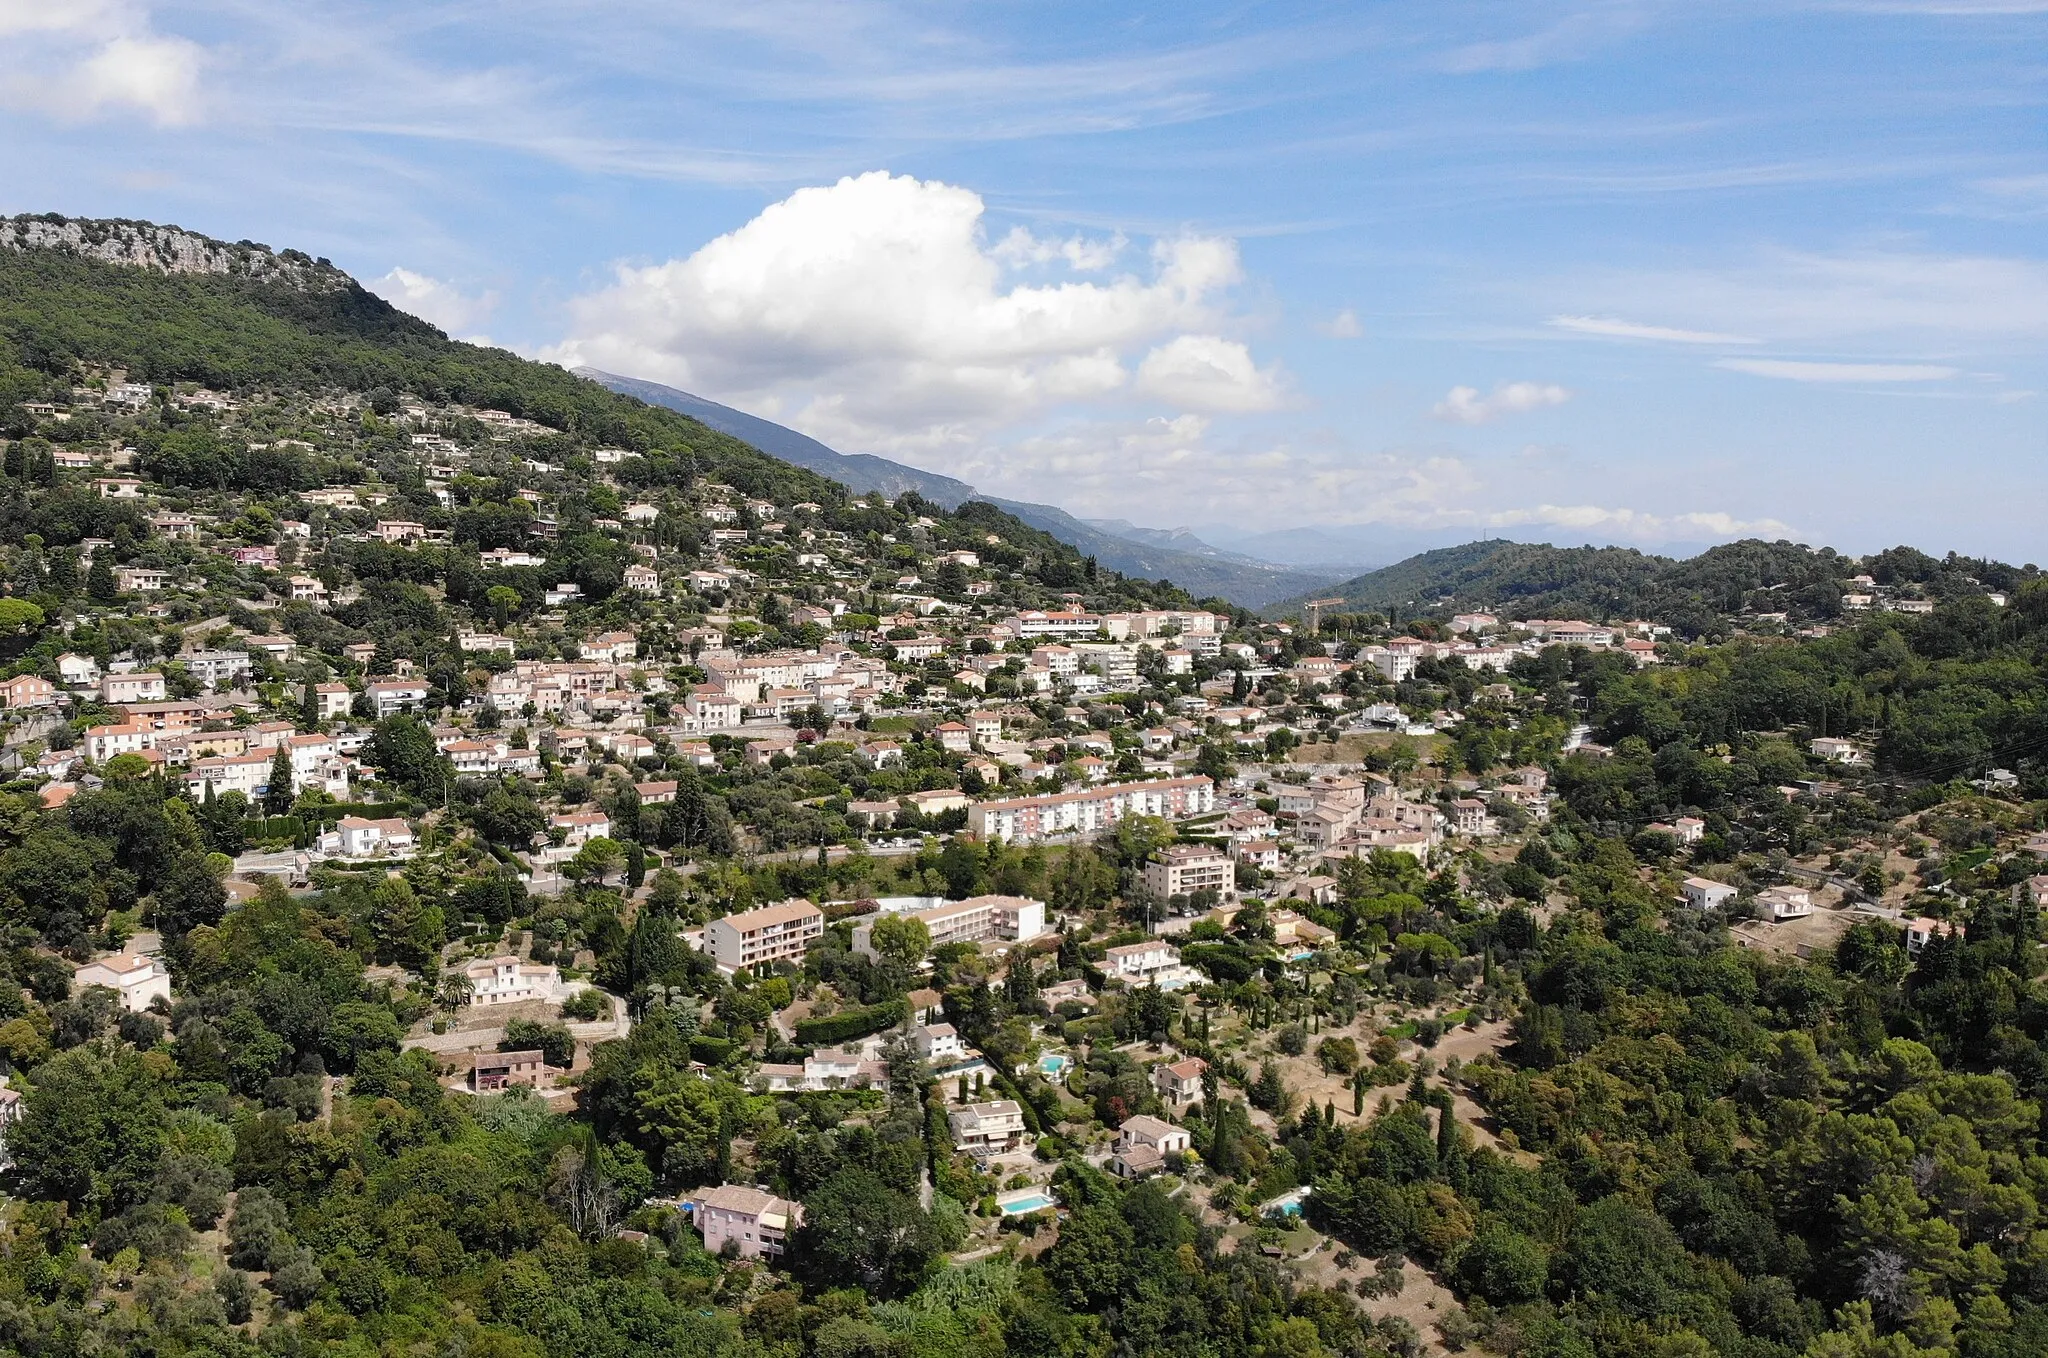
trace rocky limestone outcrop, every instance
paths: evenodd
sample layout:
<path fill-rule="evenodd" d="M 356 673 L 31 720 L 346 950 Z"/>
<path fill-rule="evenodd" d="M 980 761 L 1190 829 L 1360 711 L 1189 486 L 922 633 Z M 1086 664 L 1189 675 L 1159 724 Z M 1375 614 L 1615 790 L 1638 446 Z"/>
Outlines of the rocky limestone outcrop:
<path fill-rule="evenodd" d="M 167 273 L 198 273 L 237 276 L 322 292 L 348 285 L 348 276 L 324 260 L 317 260 L 296 250 L 275 251 L 250 241 L 227 243 L 176 226 L 129 220 L 73 219 L 48 214 L 0 217 L 0 248 L 19 250 L 47 249 L 69 253 L 99 262 L 152 269 Z"/>

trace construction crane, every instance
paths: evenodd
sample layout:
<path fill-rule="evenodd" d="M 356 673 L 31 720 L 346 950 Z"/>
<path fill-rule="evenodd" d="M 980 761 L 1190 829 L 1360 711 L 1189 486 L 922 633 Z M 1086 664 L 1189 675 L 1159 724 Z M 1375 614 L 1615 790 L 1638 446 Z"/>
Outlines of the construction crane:
<path fill-rule="evenodd" d="M 1319 633 L 1322 610 L 1327 607 L 1333 607 L 1346 602 L 1341 596 L 1307 601 L 1303 605 L 1303 615 L 1307 630 L 1311 636 Z"/>

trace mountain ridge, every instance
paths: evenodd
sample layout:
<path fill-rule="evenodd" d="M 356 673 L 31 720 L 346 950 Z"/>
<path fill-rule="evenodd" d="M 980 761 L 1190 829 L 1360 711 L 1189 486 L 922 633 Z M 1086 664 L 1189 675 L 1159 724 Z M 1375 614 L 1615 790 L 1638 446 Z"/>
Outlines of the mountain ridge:
<path fill-rule="evenodd" d="M 1250 609 L 1299 593 L 1311 592 L 1334 573 L 1287 567 L 1192 540 L 1195 545 L 1178 546 L 1156 540 L 1184 534 L 1138 529 L 1122 520 L 1087 521 L 1054 506 L 987 496 L 966 482 L 868 454 L 846 454 L 796 430 L 664 384 L 610 373 L 587 365 L 571 370 L 578 376 L 616 392 L 683 413 L 774 456 L 838 481 L 856 493 L 879 492 L 890 498 L 910 491 L 951 510 L 971 500 L 982 500 L 1055 537 L 1121 574 L 1173 582 L 1199 597 L 1219 596 Z M 1109 525 L 1122 525 L 1131 535 L 1110 530 Z"/>

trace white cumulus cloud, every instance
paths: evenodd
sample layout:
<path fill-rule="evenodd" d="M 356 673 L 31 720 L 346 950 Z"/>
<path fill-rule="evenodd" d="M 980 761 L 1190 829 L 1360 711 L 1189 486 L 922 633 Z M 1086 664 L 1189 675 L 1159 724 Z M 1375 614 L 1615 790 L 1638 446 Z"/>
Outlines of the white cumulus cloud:
<path fill-rule="evenodd" d="M 401 267 L 397 267 L 367 284 L 369 289 L 402 310 L 426 320 L 452 335 L 466 335 L 490 315 L 498 304 L 498 294 L 488 291 L 476 296 L 465 295 L 451 283 Z"/>
<path fill-rule="evenodd" d="M 1066 403 L 1152 396 L 1213 410 L 1258 410 L 1274 403 L 1277 378 L 1257 367 L 1243 344 L 1218 336 L 1223 296 L 1241 278 L 1238 250 L 1232 240 L 1191 235 L 1153 242 L 1142 267 L 1108 274 L 1112 261 L 1130 247 L 1122 239 L 1050 241 L 1015 231 L 990 244 L 980 195 L 964 187 L 875 172 L 799 191 L 685 257 L 647 266 L 620 266 L 611 285 L 572 302 L 570 335 L 546 357 L 670 383 L 789 419 L 828 441 L 911 455 L 963 448 L 992 427 L 1045 414 Z M 1021 282 L 1009 276 L 1018 267 L 1043 265 L 1068 276 Z"/>
<path fill-rule="evenodd" d="M 0 0 L 0 103 L 35 110 L 62 120 L 89 118 L 120 106 L 140 110 L 161 126 L 196 122 L 201 112 L 200 72 L 206 53 L 191 40 L 155 32 L 147 8 L 130 0 Z"/>
<path fill-rule="evenodd" d="M 1717 361 L 1717 367 L 1762 377 L 1811 383 L 1853 384 L 1940 381 L 1957 377 L 1958 369 L 1949 366 L 1925 364 L 1826 362 L 1730 358 Z"/>
<path fill-rule="evenodd" d="M 1212 335 L 1182 335 L 1149 351 L 1137 371 L 1136 390 L 1189 409 L 1246 412 L 1273 408 L 1279 401 L 1278 385 L 1273 375 L 1258 368 L 1246 344 Z"/>
<path fill-rule="evenodd" d="M 1113 265 L 1128 245 L 1128 239 L 1120 232 L 1105 238 L 1091 239 L 1077 234 L 1063 240 L 1048 239 L 1035 235 L 1024 226 L 1012 229 L 990 252 L 996 259 L 1013 268 L 1060 263 L 1077 272 L 1098 272 Z"/>
<path fill-rule="evenodd" d="M 1448 422 L 1475 425 L 1487 423 L 1506 415 L 1562 405 L 1570 399 L 1572 393 L 1562 386 L 1524 381 L 1498 385 L 1490 394 L 1482 396 L 1477 387 L 1455 386 L 1432 410 L 1433 417 Z"/>

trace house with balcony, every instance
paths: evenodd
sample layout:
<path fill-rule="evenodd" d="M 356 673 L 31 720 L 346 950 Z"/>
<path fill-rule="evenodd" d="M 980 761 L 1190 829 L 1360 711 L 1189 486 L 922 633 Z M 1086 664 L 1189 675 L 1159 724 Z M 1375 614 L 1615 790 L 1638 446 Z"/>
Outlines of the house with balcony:
<path fill-rule="evenodd" d="M 691 1205 L 693 1218 L 707 1252 L 717 1255 L 730 1251 L 743 1260 L 778 1259 L 786 1252 L 791 1235 L 803 1225 L 803 1205 L 776 1196 L 762 1189 L 738 1185 L 726 1185 L 700 1193 Z"/>
<path fill-rule="evenodd" d="M 1208 1068 L 1206 1061 L 1198 1057 L 1187 1057 L 1179 1061 L 1154 1067 L 1152 1074 L 1153 1083 L 1162 1100 L 1171 1105 L 1178 1106 L 1202 1097 L 1202 1079 Z"/>
<path fill-rule="evenodd" d="M 979 1103 L 971 1103 L 950 1111 L 948 1119 L 956 1150 L 982 1157 L 1000 1154 L 1017 1149 L 1025 1136 L 1025 1125 L 1019 1104 L 1012 1100 L 1003 1099 Z"/>
<path fill-rule="evenodd" d="M 471 985 L 469 1004 L 474 1007 L 489 1007 L 532 1000 L 553 1001 L 560 986 L 559 970 L 555 965 L 523 961 L 512 954 L 468 962 L 462 973 Z"/>

